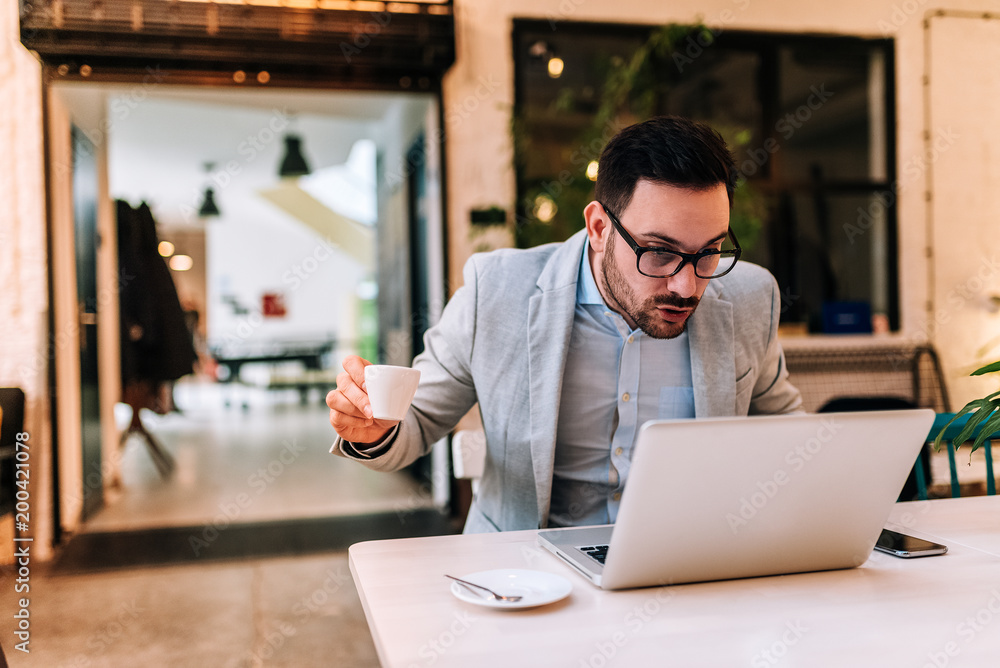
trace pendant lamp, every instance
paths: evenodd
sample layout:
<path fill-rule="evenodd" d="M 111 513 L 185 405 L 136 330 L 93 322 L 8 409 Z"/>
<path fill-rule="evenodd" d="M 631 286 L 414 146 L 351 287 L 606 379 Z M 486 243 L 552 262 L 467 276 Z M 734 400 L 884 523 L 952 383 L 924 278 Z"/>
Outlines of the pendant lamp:
<path fill-rule="evenodd" d="M 279 169 L 279 176 L 284 177 L 296 177 L 306 175 L 310 173 L 310 169 L 302 152 L 302 138 L 293 134 L 289 134 L 284 136 L 285 148 L 285 154 Z"/>
<path fill-rule="evenodd" d="M 206 187 L 202 204 L 199 209 L 198 215 L 203 218 L 214 217 L 218 217 L 221 213 L 214 199 L 214 190 L 210 187 Z"/>
<path fill-rule="evenodd" d="M 215 200 L 215 192 L 209 184 L 204 191 L 203 200 L 198 212 L 199 217 L 204 218 L 217 217 L 222 214 Z M 216 163 L 212 162 L 203 162 L 203 168 L 206 174 L 206 181 L 210 182 L 209 176 L 214 169 Z"/>

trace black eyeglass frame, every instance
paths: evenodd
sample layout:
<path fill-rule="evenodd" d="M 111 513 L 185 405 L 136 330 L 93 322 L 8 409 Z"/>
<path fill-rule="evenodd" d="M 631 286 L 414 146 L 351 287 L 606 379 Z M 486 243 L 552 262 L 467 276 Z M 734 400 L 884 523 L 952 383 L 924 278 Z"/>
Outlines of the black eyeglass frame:
<path fill-rule="evenodd" d="M 727 235 L 732 241 L 735 248 L 731 249 L 711 249 L 692 254 L 661 248 L 640 246 L 628 233 L 617 218 L 602 202 L 599 202 L 615 228 L 636 255 L 636 269 L 642 275 L 653 278 L 662 278 L 671 277 L 679 273 L 688 263 L 692 264 L 695 274 L 698 278 L 707 279 L 719 278 L 729 273 L 735 267 L 741 256 L 742 249 L 731 227 L 727 229 Z M 681 257 L 681 262 L 672 273 L 662 276 L 653 276 L 642 271 L 639 267 L 642 255 L 648 252 L 662 254 L 667 253 Z M 733 264 L 722 273 L 711 276 L 701 276 L 698 272 L 697 263 L 704 257 L 715 255 L 723 256 L 731 253 L 734 258 Z"/>

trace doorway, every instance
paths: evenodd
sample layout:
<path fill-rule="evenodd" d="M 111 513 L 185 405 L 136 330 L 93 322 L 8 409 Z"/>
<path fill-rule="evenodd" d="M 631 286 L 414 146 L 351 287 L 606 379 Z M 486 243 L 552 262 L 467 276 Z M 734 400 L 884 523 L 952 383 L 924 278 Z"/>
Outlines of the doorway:
<path fill-rule="evenodd" d="M 238 91 L 193 86 L 73 82 L 52 85 L 81 134 L 107 162 L 106 190 L 94 196 L 149 207 L 155 221 L 161 256 L 170 270 L 181 306 L 188 313 L 199 359 L 196 371 L 163 390 L 163 410 L 141 412 L 145 426 L 176 461 L 172 473 L 163 474 L 139 438 L 104 444 L 101 488 L 108 491 L 102 507 L 98 502 L 83 527 L 66 526 L 73 513 L 63 514 L 64 529 L 104 533 L 190 527 L 203 539 L 221 526 L 395 513 L 402 525 L 408 513 L 447 505 L 447 499 L 432 481 L 448 480 L 429 465 L 397 474 L 378 474 L 327 453 L 334 438 L 323 399 L 333 384 L 344 354 L 361 354 L 374 361 L 386 361 L 385 333 L 397 331 L 387 320 L 395 299 L 426 306 L 428 286 L 443 285 L 444 261 L 440 239 L 444 239 L 438 163 L 422 163 L 419 170 L 432 176 L 394 179 L 419 137 L 438 136 L 438 97 L 429 93 L 337 92 L 295 89 Z M 406 335 L 417 341 L 436 315 L 428 312 L 406 321 Z M 280 174 L 294 144 L 309 173 Z M 129 423 L 132 411 L 118 403 L 113 418 L 121 430 Z M 101 385 L 121 383 L 111 365 L 102 368 Z M 405 266 L 385 265 L 378 257 L 401 255 L 411 258 Z M 97 279 L 105 285 L 123 278 L 106 272 Z M 420 222 L 406 220 L 419 199 Z M 422 188 L 416 201 L 410 189 L 415 181 Z M 101 348 L 102 356 L 114 357 L 120 351 Z M 420 298 L 408 294 L 413 284 L 420 287 Z"/>

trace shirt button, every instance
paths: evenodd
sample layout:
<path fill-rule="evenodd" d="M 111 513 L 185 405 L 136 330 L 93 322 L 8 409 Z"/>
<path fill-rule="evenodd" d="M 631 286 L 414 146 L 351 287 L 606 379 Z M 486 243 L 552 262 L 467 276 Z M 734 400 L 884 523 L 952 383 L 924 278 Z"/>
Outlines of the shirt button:
<path fill-rule="evenodd" d="M 623 448 L 619 447 L 615 449 L 615 455 L 620 456 L 623 454 Z"/>
<path fill-rule="evenodd" d="M 618 502 L 621 498 L 621 493 L 617 492 L 615 493 L 614 493 L 612 497 L 613 501 Z"/>
<path fill-rule="evenodd" d="M 624 402 L 628 402 L 630 399 L 630 397 L 629 393 L 625 393 L 624 395 L 623 393 L 622 399 Z"/>
<path fill-rule="evenodd" d="M 629 336 L 628 340 L 627 338 L 627 343 L 632 343 L 634 340 L 634 336 Z"/>

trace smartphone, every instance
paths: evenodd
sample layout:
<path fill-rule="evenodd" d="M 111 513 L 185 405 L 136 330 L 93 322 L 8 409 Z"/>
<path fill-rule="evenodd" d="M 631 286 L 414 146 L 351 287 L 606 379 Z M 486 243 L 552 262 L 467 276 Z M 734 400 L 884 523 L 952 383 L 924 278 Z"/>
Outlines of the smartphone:
<path fill-rule="evenodd" d="M 874 549 L 902 558 L 912 558 L 945 554 L 948 550 L 947 546 L 889 530 L 883 529 Z"/>

